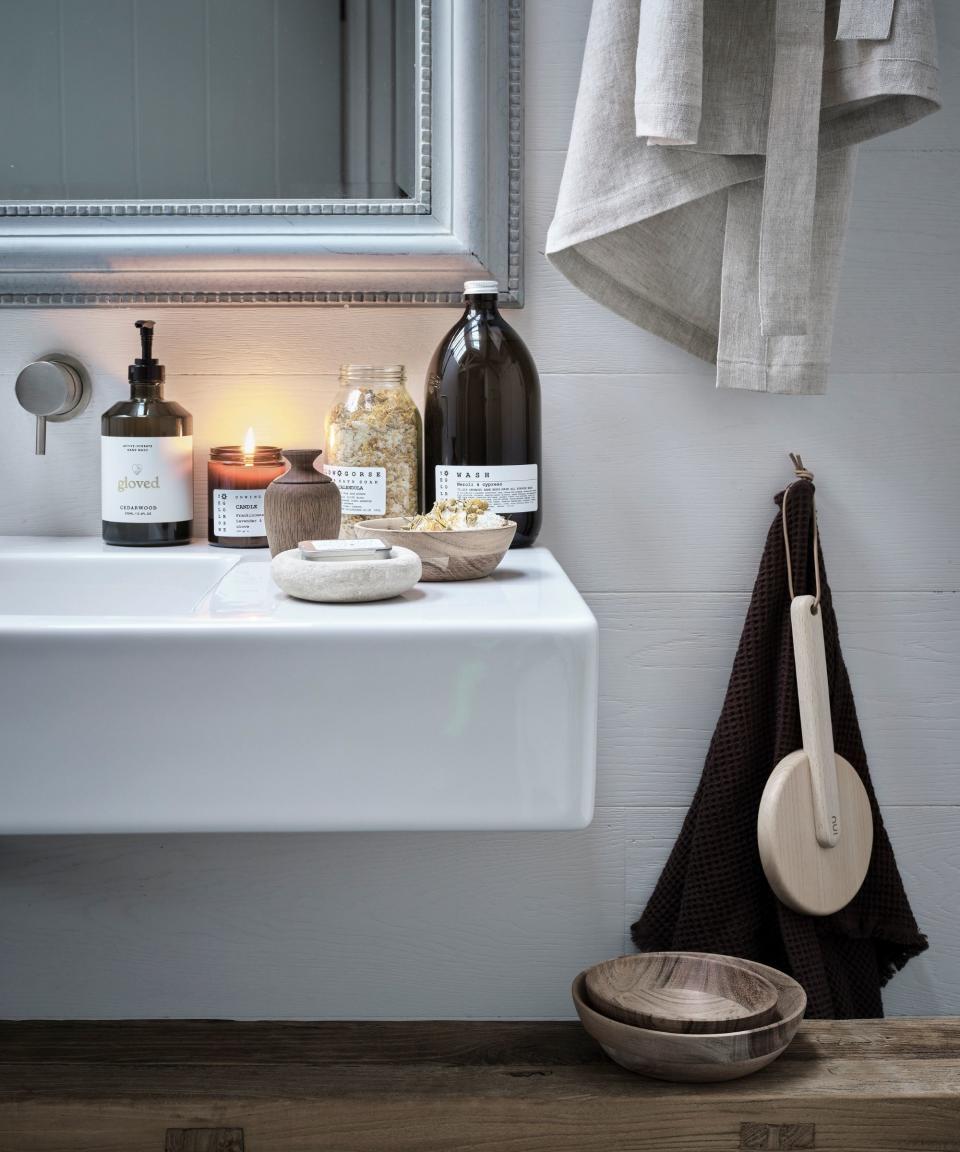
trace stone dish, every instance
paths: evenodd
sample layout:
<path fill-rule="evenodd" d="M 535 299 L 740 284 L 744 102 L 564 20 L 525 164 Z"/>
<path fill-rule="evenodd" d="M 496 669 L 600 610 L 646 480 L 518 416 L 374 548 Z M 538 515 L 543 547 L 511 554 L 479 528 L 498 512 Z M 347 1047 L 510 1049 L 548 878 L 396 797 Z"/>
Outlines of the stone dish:
<path fill-rule="evenodd" d="M 806 1007 L 806 993 L 797 982 L 775 969 L 752 961 L 740 960 L 740 964 L 771 982 L 778 990 L 777 1016 L 773 1022 L 755 1029 L 709 1034 L 688 1034 L 664 1032 L 628 1025 L 597 1012 L 587 1000 L 586 971 L 577 976 L 572 989 L 573 1000 L 581 1023 L 612 1060 L 628 1070 L 658 1079 L 683 1082 L 719 1082 L 749 1075 L 774 1061 L 787 1047 L 798 1029 Z M 690 952 L 690 956 L 710 956 Z"/>
<path fill-rule="evenodd" d="M 602 1014 L 625 1023 L 661 1031 L 691 1033 L 716 1033 L 751 1029 L 773 1021 L 779 994 L 770 981 L 744 967 L 734 959 L 692 956 L 684 952 L 658 952 L 623 956 L 594 966 L 586 972 L 586 985 L 589 1002 Z"/>
<path fill-rule="evenodd" d="M 409 590 L 420 580 L 422 569 L 419 556 L 409 549 L 394 546 L 392 557 L 377 560 L 317 561 L 302 559 L 298 548 L 281 552 L 271 561 L 271 574 L 276 584 L 289 595 L 299 599 L 329 603 L 354 603 L 389 599 Z"/>
<path fill-rule="evenodd" d="M 379 538 L 393 546 L 411 549 L 419 555 L 423 566 L 422 581 L 453 581 L 477 579 L 488 576 L 496 569 L 508 550 L 516 531 L 516 524 L 511 520 L 503 527 L 431 532 L 405 531 L 406 518 L 400 517 L 389 518 L 367 520 L 357 524 L 355 530 L 358 538 Z"/>

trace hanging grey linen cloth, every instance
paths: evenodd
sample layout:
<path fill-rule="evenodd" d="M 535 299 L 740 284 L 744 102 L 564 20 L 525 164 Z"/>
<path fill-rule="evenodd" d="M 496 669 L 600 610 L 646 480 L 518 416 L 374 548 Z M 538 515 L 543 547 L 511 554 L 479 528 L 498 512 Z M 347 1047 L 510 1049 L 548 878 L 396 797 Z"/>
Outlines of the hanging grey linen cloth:
<path fill-rule="evenodd" d="M 717 365 L 717 386 L 786 393 L 819 393 L 825 391 L 841 257 L 857 144 L 918 120 L 940 106 L 932 0 L 594 0 L 569 148 L 546 251 L 552 262 L 583 292 L 640 326 Z"/>

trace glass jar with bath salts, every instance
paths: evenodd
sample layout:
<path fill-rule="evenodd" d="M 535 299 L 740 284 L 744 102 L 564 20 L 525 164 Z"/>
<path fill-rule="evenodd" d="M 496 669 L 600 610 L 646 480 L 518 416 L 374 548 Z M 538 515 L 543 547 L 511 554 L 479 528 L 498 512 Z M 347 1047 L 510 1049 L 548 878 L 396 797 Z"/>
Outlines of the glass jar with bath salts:
<path fill-rule="evenodd" d="M 375 517 L 412 517 L 420 512 L 422 492 L 422 420 L 416 405 L 405 386 L 404 366 L 373 366 L 349 364 L 341 366 L 339 390 L 326 419 L 325 473 L 339 486 L 342 504 L 341 536 L 351 537 L 356 523 Z"/>

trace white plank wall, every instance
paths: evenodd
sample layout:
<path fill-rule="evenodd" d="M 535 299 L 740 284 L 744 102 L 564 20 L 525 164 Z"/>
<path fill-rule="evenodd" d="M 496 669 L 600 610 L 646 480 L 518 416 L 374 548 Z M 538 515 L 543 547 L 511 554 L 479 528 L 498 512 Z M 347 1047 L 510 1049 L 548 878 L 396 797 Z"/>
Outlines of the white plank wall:
<path fill-rule="evenodd" d="M 585 832 L 529 835 L 391 835 L 10 839 L 0 842 L 0 1016 L 442 1017 L 449 1016 L 567 1017 L 569 981 L 581 966 L 625 948 L 627 928 L 651 891 L 695 785 L 722 697 L 776 490 L 788 477 L 787 450 L 800 450 L 817 473 L 824 542 L 845 650 L 880 799 L 909 892 L 933 947 L 891 982 L 886 1003 L 892 1013 L 960 1013 L 960 452 L 960 213 L 960 4 L 938 0 L 947 107 L 939 116 L 862 149 L 840 301 L 834 369 L 827 397 L 802 398 L 716 393 L 710 369 L 583 299 L 553 271 L 542 255 L 572 113 L 590 0 L 527 0 L 526 309 L 514 316 L 543 372 L 547 505 L 545 537 L 587 597 L 601 625 L 602 661 L 599 802 L 596 822 Z M 404 361 L 419 392 L 428 355 L 453 317 L 448 311 L 245 309 L 157 310 L 159 350 L 169 369 L 169 392 L 195 412 L 198 448 L 236 438 L 252 422 L 264 440 L 318 442 L 340 360 Z M 96 415 L 122 394 L 133 345 L 132 311 L 0 311 L 0 532 L 93 532 L 98 524 Z M 47 458 L 33 458 L 31 421 L 14 404 L 12 378 L 25 361 L 56 348 L 79 355 L 93 370 L 96 400 L 81 421 L 50 430 Z"/>

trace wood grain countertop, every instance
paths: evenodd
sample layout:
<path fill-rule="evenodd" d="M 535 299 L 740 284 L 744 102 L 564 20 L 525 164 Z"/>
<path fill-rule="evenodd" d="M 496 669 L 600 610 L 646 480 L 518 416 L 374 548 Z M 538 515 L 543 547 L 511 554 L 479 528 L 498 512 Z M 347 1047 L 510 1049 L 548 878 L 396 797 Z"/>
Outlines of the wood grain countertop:
<path fill-rule="evenodd" d="M 0 1152 L 384 1152 L 603 1152 L 791 1148 L 911 1152 L 960 1149 L 960 1018 L 903 1019 L 805 1023 L 783 1058 L 750 1078 L 722 1084 L 678 1085 L 643 1079 L 619 1069 L 575 1023 L 498 1022 L 0 1022 Z"/>

